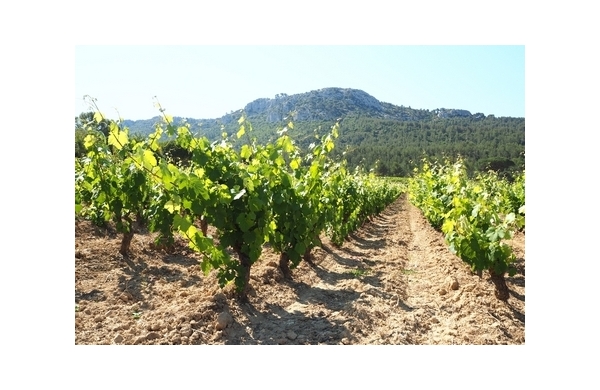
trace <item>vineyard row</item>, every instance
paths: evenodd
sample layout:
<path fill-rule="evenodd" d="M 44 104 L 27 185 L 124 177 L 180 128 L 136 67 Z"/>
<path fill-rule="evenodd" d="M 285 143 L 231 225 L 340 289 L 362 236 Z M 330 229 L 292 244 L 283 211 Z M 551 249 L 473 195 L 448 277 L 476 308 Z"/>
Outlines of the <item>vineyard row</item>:
<path fill-rule="evenodd" d="M 188 125 L 176 125 L 162 110 L 164 120 L 157 125 L 154 133 L 143 139 L 132 137 L 119 121 L 108 121 L 108 135 L 95 131 L 92 123 L 84 140 L 86 155 L 75 160 L 75 209 L 77 217 L 89 219 L 100 225 L 112 221 L 123 236 L 120 253 L 127 257 L 136 226 L 145 225 L 152 232 L 158 232 L 157 245 L 173 245 L 175 233 L 187 239 L 191 248 L 202 255 L 201 266 L 205 274 L 216 269 L 220 285 L 234 282 L 241 298 L 246 299 L 251 267 L 259 258 L 266 242 L 280 255 L 280 267 L 285 276 L 290 278 L 290 269 L 296 267 L 302 259 L 309 259 L 311 249 L 321 244 L 319 238 L 322 233 L 328 235 L 334 244 L 341 245 L 347 236 L 371 216 L 379 213 L 405 189 L 401 184 L 389 182 L 359 170 L 349 171 L 344 162 L 336 162 L 330 157 L 339 131 L 339 124 L 334 125 L 326 136 L 317 136 L 307 152 L 301 152 L 288 133 L 293 131 L 293 123 L 289 122 L 279 132 L 275 141 L 260 145 L 251 138 L 252 126 L 243 115 L 239 121 L 239 130 L 233 138 L 224 134 L 221 140 L 214 142 L 192 134 Z M 184 161 L 173 159 L 163 149 L 165 135 L 190 156 Z M 215 226 L 219 239 L 207 236 L 207 225 Z M 107 121 L 98 111 L 94 118 L 98 123 Z M 229 247 L 236 256 L 230 256 Z"/>
<path fill-rule="evenodd" d="M 513 265 L 515 256 L 507 241 L 512 238 L 516 230 L 525 230 L 525 171 L 518 175 L 511 181 L 499 178 L 495 172 L 480 173 L 474 178 L 468 177 L 463 161 L 459 158 L 454 163 L 423 160 L 422 168 L 416 170 L 409 183 L 409 198 L 414 205 L 419 207 L 433 227 L 442 231 L 451 251 L 456 254 L 481 276 L 482 271 L 488 271 L 495 286 L 495 294 L 498 299 L 506 301 L 509 297 L 509 291 L 505 279 L 505 274 L 513 275 L 516 271 Z"/>

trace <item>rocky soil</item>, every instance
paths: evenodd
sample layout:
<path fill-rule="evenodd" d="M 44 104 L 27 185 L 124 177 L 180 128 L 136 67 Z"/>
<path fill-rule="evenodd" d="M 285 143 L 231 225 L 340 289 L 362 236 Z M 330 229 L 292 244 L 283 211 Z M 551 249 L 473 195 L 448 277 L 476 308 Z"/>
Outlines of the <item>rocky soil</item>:
<path fill-rule="evenodd" d="M 339 249 L 323 238 L 323 247 L 314 249 L 314 265 L 304 262 L 292 272 L 293 281 L 285 280 L 277 267 L 278 256 L 267 247 L 259 261 L 252 268 L 249 303 L 239 303 L 231 287 L 219 288 L 214 273 L 205 276 L 198 266 L 199 256 L 189 250 L 184 240 L 178 240 L 174 252 L 168 253 L 152 247 L 153 235 L 135 234 L 131 247 L 131 256 L 125 259 L 119 255 L 120 236 L 113 231 L 100 229 L 85 221 L 75 221 L 75 344 L 294 344 L 298 345 L 339 344 L 428 344 L 525 344 L 525 236 L 518 232 L 511 243 L 516 253 L 518 274 L 507 278 L 511 296 L 506 303 L 494 297 L 494 286 L 485 273 L 482 278 L 471 273 L 468 267 L 447 249 L 442 234 L 432 229 L 420 212 L 403 196 L 356 232 Z"/>

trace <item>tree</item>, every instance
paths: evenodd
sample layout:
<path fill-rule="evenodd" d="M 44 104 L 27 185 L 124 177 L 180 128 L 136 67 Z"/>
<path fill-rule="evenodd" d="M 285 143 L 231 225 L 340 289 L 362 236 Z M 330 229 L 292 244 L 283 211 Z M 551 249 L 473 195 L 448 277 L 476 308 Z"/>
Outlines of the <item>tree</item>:
<path fill-rule="evenodd" d="M 77 129 L 86 131 L 93 130 L 103 133 L 107 138 L 109 133 L 109 121 L 104 118 L 99 122 L 96 121 L 94 117 L 94 112 L 83 112 L 77 117 L 75 117 L 75 129 Z"/>
<path fill-rule="evenodd" d="M 377 165 L 377 174 L 381 176 L 387 176 L 390 174 L 390 170 L 386 163 L 381 161 L 379 161 Z"/>

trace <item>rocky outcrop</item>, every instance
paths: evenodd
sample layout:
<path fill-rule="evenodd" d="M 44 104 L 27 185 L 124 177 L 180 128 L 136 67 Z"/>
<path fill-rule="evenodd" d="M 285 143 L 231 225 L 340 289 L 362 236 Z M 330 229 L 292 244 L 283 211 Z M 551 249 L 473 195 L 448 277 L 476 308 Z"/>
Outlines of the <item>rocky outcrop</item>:
<path fill-rule="evenodd" d="M 281 121 L 290 114 L 295 121 L 321 120 L 334 120 L 342 116 L 352 113 L 362 113 L 368 115 L 375 113 L 383 113 L 382 103 L 372 96 L 361 90 L 337 88 L 326 88 L 305 93 L 292 95 L 278 94 L 274 99 L 266 98 L 260 98 L 246 105 L 244 109 L 249 117 L 261 115 L 269 122 Z"/>
<path fill-rule="evenodd" d="M 351 115 L 373 117 L 406 121 L 427 120 L 434 118 L 473 117 L 480 119 L 485 118 L 483 114 L 479 113 L 474 116 L 467 110 L 442 108 L 431 111 L 396 105 L 382 102 L 362 90 L 347 88 L 325 88 L 300 94 L 288 95 L 284 93 L 278 94 L 273 98 L 263 98 L 257 99 L 247 104 L 244 109 L 249 118 L 260 117 L 269 122 L 278 122 L 289 116 L 296 121 L 309 121 L 332 120 Z"/>
<path fill-rule="evenodd" d="M 434 115 L 435 113 L 437 117 L 442 118 L 464 117 L 471 117 L 471 113 L 470 112 L 466 110 L 456 109 L 451 109 L 439 108 L 441 109 L 434 110 Z"/>
<path fill-rule="evenodd" d="M 238 121 L 243 110 L 251 121 L 257 119 L 272 123 L 282 122 L 286 117 L 295 121 L 334 121 L 340 118 L 355 116 L 405 121 L 431 120 L 437 118 L 466 118 L 483 119 L 488 118 L 482 113 L 477 113 L 473 115 L 467 110 L 442 108 L 431 110 L 419 109 L 382 102 L 362 90 L 347 88 L 324 88 L 300 94 L 288 95 L 284 93 L 277 94 L 274 98 L 259 98 L 249 103 L 243 108 L 214 119 L 186 119 L 190 124 L 204 134 L 217 137 L 221 134 L 220 126 L 234 124 Z M 125 125 L 129 127 L 132 133 L 136 132 L 150 135 L 154 130 L 154 124 L 161 119 L 157 117 L 151 120 L 141 121 L 126 121 Z M 178 124 L 181 118 L 176 118 Z"/>

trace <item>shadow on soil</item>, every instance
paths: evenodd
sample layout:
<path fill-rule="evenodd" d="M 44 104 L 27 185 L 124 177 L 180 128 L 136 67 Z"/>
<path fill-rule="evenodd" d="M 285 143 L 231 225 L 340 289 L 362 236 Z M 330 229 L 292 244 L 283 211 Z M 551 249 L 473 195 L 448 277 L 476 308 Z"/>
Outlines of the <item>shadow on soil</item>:
<path fill-rule="evenodd" d="M 386 244 L 386 235 L 395 227 L 384 214 L 365 224 L 361 229 L 360 236 L 352 234 L 347 242 L 354 244 L 354 249 L 349 249 L 345 243 L 342 247 L 331 246 L 325 243 L 321 247 L 323 255 L 341 266 L 339 271 L 331 271 L 332 267 L 323 268 L 319 265 L 324 259 L 307 264 L 315 274 L 317 281 L 312 281 L 310 285 L 302 281 L 283 281 L 294 290 L 297 296 L 297 302 L 286 308 L 279 305 L 262 302 L 260 297 L 252 297 L 249 303 L 239 305 L 250 325 L 244 328 L 238 323 L 224 331 L 225 344 L 340 344 L 343 338 L 355 339 L 344 323 L 347 319 L 341 321 L 335 314 L 346 310 L 363 294 L 377 296 L 383 299 L 396 301 L 398 307 L 405 311 L 411 311 L 415 309 L 405 304 L 406 294 L 404 285 L 395 285 L 392 292 L 383 291 L 385 274 L 375 269 L 382 262 L 372 258 L 371 250 L 384 248 Z M 334 286 L 351 279 L 360 279 L 368 289 L 361 293 L 350 289 L 320 288 L 319 284 Z M 310 314 L 300 309 L 306 305 L 317 306 Z M 397 213 L 396 209 L 387 212 Z M 297 305 L 298 311 L 293 306 Z"/>
<path fill-rule="evenodd" d="M 306 313 L 301 310 L 294 310 L 293 305 L 286 309 L 279 305 L 261 302 L 259 297 L 251 298 L 249 303 L 241 304 L 241 308 L 250 325 L 244 329 L 237 323 L 224 331 L 225 344 L 340 344 L 344 338 L 353 340 L 353 335 L 343 323 L 348 319 L 341 320 L 336 318 L 336 312 L 347 310 L 361 296 L 359 292 L 347 289 L 323 288 L 316 286 L 321 283 L 334 286 L 341 282 L 359 278 L 364 284 L 372 286 L 364 293 L 380 296 L 386 299 L 397 299 L 399 306 L 408 311 L 413 310 L 403 303 L 398 296 L 383 291 L 382 273 L 372 269 L 379 262 L 365 259 L 367 253 L 342 247 L 337 248 L 324 244 L 320 247 L 329 258 L 343 267 L 338 272 L 325 269 L 316 263 L 306 263 L 314 272 L 318 281 L 308 284 L 302 281 L 283 281 L 296 292 L 298 308 L 309 305 L 318 307 L 311 313 Z M 385 238 L 371 241 L 353 235 L 350 240 L 358 247 L 366 250 L 385 246 Z M 381 235 L 389 229 L 377 225 L 377 220 L 366 225 L 363 229 Z"/>
<path fill-rule="evenodd" d="M 122 271 L 128 276 L 123 275 L 119 276 L 119 290 L 125 292 L 129 292 L 137 300 L 146 299 L 150 297 L 154 294 L 154 287 L 157 281 L 162 280 L 171 283 L 180 283 L 181 287 L 184 288 L 197 283 L 202 283 L 201 278 L 195 275 L 188 275 L 175 267 L 170 266 L 170 264 L 187 267 L 197 265 L 198 261 L 194 258 L 176 254 L 166 254 L 162 257 L 165 265 L 148 267 L 144 262 L 135 263 L 128 259 L 124 259 L 129 267 L 122 267 Z"/>
<path fill-rule="evenodd" d="M 297 310 L 289 309 L 289 311 L 276 304 L 265 303 L 260 305 L 260 301 L 245 303 L 239 306 L 250 325 L 244 327 L 236 322 L 223 331 L 224 343 L 231 345 L 273 345 L 290 344 L 295 345 L 340 344 L 344 337 L 351 338 L 349 331 L 343 324 L 341 320 L 331 318 L 331 313 L 335 308 L 342 309 L 348 302 L 357 298 L 353 292 L 333 293 L 329 291 L 311 287 L 313 299 L 299 300 L 299 305 L 311 303 L 317 303 L 327 301 L 329 305 L 323 305 L 323 310 L 310 315 Z M 225 303 L 225 309 L 230 310 L 229 303 Z M 322 293 L 322 300 L 316 297 Z M 263 306 L 258 309 L 254 304 Z"/>

